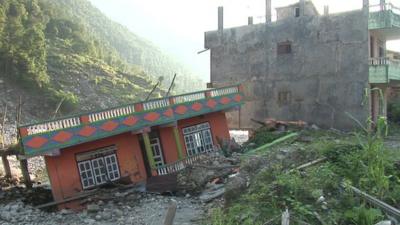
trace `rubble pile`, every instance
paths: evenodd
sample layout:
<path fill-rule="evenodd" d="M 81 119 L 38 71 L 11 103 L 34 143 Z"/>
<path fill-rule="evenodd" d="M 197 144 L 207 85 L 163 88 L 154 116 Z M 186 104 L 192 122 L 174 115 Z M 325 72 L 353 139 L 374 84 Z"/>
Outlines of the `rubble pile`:
<path fill-rule="evenodd" d="M 165 216 L 166 211 L 171 201 L 176 201 L 178 206 L 175 218 L 175 223 L 184 225 L 195 224 L 200 220 L 203 213 L 204 205 L 197 200 L 192 198 L 183 197 L 165 196 L 151 194 L 139 193 L 130 189 L 125 190 L 111 189 L 103 189 L 94 196 L 84 200 L 88 208 L 80 212 L 75 212 L 66 209 L 50 212 L 37 209 L 29 203 L 23 202 L 27 200 L 23 197 L 15 198 L 17 192 L 13 193 L 14 197 L 13 201 L 2 201 L 0 204 L 0 224 L 4 225 L 19 224 L 23 225 L 26 224 L 42 224 L 46 225 L 65 224 L 67 220 L 69 225 L 82 224 L 139 224 L 162 224 Z"/>
<path fill-rule="evenodd" d="M 312 151 L 306 149 L 300 144 L 294 143 L 290 145 L 282 145 L 270 151 L 265 155 L 251 155 L 246 157 L 242 157 L 242 161 L 239 173 L 227 180 L 225 187 L 224 200 L 225 205 L 228 206 L 235 200 L 248 188 L 251 181 L 256 175 L 265 170 L 269 170 L 275 167 L 290 169 L 310 161 L 315 160 L 318 156 Z M 307 136 L 300 135 L 297 140 L 305 140 Z M 246 144 L 251 145 L 251 142 Z"/>
<path fill-rule="evenodd" d="M 199 194 L 206 186 L 209 182 L 217 178 L 221 179 L 220 183 L 231 174 L 235 173 L 235 169 L 239 167 L 240 159 L 238 154 L 234 154 L 233 156 L 228 158 L 218 154 L 219 155 L 212 155 L 206 156 L 192 165 L 186 168 L 177 174 L 177 182 L 178 190 L 192 194 Z"/>
<path fill-rule="evenodd" d="M 0 189 L 0 198 L 2 203 L 5 204 L 18 200 L 20 200 L 25 203 L 27 204 L 34 205 L 32 206 L 43 204 L 54 200 L 53 199 L 51 192 L 50 187 L 46 186 L 36 187 L 31 189 L 27 189 L 19 186 L 15 186 L 13 187 L 9 187 L 2 189 Z"/>

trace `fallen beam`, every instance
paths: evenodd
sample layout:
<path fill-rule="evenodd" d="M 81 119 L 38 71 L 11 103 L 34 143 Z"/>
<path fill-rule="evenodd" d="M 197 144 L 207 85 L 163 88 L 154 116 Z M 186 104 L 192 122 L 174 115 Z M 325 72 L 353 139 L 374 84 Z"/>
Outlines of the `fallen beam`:
<path fill-rule="evenodd" d="M 387 213 L 393 216 L 397 219 L 400 219 L 400 210 L 368 194 L 362 191 L 357 188 L 350 185 L 347 185 L 343 183 L 342 182 L 341 186 L 346 189 L 348 188 L 353 191 L 356 195 L 363 197 L 366 201 L 375 206 L 378 207 Z"/>
<path fill-rule="evenodd" d="M 70 202 L 72 201 L 81 199 L 95 194 L 98 189 L 93 189 L 95 190 L 92 190 L 85 192 L 80 195 L 72 197 L 62 200 L 59 201 L 55 201 L 51 202 L 36 206 L 35 208 L 40 209 L 49 207 L 65 203 Z"/>
<path fill-rule="evenodd" d="M 309 162 L 305 164 L 303 164 L 295 168 L 296 170 L 300 170 L 305 169 L 307 168 L 315 165 L 326 161 L 328 159 L 325 157 L 321 158 L 320 158 L 313 161 Z"/>
<path fill-rule="evenodd" d="M 251 150 L 245 153 L 245 155 L 249 155 L 254 154 L 258 152 L 266 150 L 266 149 L 283 142 L 288 140 L 292 138 L 298 137 L 299 134 L 297 133 L 291 133 L 285 136 L 275 140 L 272 142 L 261 146 L 253 150 Z"/>

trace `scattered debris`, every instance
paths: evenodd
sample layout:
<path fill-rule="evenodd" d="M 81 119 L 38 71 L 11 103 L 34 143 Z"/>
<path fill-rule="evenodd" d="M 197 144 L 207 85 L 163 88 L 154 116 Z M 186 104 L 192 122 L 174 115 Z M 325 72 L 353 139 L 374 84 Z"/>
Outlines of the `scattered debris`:
<path fill-rule="evenodd" d="M 25 188 L 0 191 L 0 195 L 12 195 L 9 200 L 0 202 L 0 224 L 4 225 L 19 224 L 40 224 L 48 225 L 65 224 L 66 222 L 71 225 L 88 224 L 100 224 L 104 225 L 123 224 L 136 224 L 140 225 L 157 224 L 163 224 L 169 207 L 172 201 L 176 201 L 177 205 L 174 220 L 174 224 L 200 224 L 203 214 L 207 209 L 205 205 L 195 198 L 191 198 L 174 196 L 166 196 L 136 192 L 135 188 L 120 188 L 100 189 L 96 194 L 89 197 L 83 201 L 88 207 L 82 211 L 76 212 L 66 209 L 59 211 L 46 211 L 38 209 L 28 202 L 24 202 L 25 198 L 28 194 Z M 29 196 L 35 196 L 31 192 Z"/>
<path fill-rule="evenodd" d="M 182 192 L 196 194 L 201 193 L 207 183 L 215 179 L 215 178 L 224 179 L 235 172 L 239 165 L 240 160 L 238 155 L 233 156 L 229 158 L 225 157 L 221 155 L 212 155 L 204 158 L 193 165 L 184 169 L 177 174 L 177 180 L 178 190 Z"/>

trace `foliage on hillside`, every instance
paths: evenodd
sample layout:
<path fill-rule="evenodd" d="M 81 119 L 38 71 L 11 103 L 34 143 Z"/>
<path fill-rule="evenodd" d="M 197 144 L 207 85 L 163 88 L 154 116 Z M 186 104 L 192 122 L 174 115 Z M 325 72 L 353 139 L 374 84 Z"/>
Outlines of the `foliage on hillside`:
<path fill-rule="evenodd" d="M 46 102 L 51 102 L 53 109 L 59 101 L 64 100 L 63 107 L 64 111 L 77 110 L 81 111 L 88 110 L 98 107 L 105 107 L 144 99 L 152 88 L 154 77 L 165 76 L 164 87 L 169 85 L 168 75 L 173 76 L 173 71 L 182 76 L 187 74 L 180 74 L 180 67 L 156 48 L 133 34 L 123 27 L 111 21 L 85 0 L 0 0 L 0 78 L 4 77 L 36 95 L 42 95 Z M 152 97 L 162 97 L 166 92 L 159 88 Z M 179 85 L 184 84 L 186 88 L 194 88 L 178 78 L 176 92 Z M 194 86 L 200 84 L 192 79 Z"/>
<path fill-rule="evenodd" d="M 130 32 L 123 26 L 110 20 L 106 17 L 97 9 L 92 6 L 88 1 L 82 0 L 58 0 L 53 3 L 63 9 L 68 18 L 72 18 L 75 20 L 79 20 L 88 31 L 98 38 L 104 44 L 116 50 L 117 54 L 127 63 L 137 65 L 142 67 L 146 73 L 153 77 L 157 78 L 162 75 L 165 79 L 164 86 L 166 88 L 173 78 L 174 73 L 178 73 L 177 83 L 175 90 L 178 92 L 184 92 L 190 89 L 195 90 L 203 87 L 201 80 L 197 78 L 192 72 L 183 66 L 149 42 L 142 38 Z"/>

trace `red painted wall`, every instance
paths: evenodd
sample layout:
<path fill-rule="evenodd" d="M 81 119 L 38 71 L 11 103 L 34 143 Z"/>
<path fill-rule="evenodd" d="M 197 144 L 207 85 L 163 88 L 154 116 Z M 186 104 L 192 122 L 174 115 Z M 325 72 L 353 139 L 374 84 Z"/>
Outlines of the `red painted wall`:
<path fill-rule="evenodd" d="M 76 195 L 78 192 L 82 191 L 82 187 L 75 155 L 79 153 L 85 152 L 112 145 L 116 145 L 117 149 L 116 153 L 118 161 L 121 177 L 125 177 L 132 182 L 138 182 L 146 179 L 146 174 L 137 135 L 129 133 L 125 133 L 119 135 L 71 147 L 61 150 L 61 155 L 53 157 L 47 156 L 45 158 L 49 177 L 52 187 L 52 191 L 55 202 L 56 201 L 62 200 Z M 69 205 L 65 205 L 75 208 L 76 204 L 71 204 Z"/>
<path fill-rule="evenodd" d="M 213 141 L 214 145 L 218 145 L 217 137 L 221 139 L 230 139 L 229 129 L 227 124 L 227 120 L 225 114 L 225 112 L 213 112 L 215 113 L 206 114 L 204 115 L 191 118 L 178 121 L 178 125 L 183 151 L 184 156 L 186 156 L 187 152 L 184 140 L 183 135 L 182 129 L 186 127 L 196 125 L 202 123 L 209 122 L 211 128 L 211 132 L 213 137 Z"/>
<path fill-rule="evenodd" d="M 165 127 L 163 128 L 159 128 L 159 133 L 163 150 L 164 159 L 166 164 L 172 163 L 178 160 L 178 150 L 173 133 L 173 127 Z"/>

